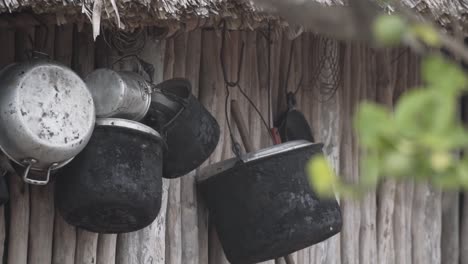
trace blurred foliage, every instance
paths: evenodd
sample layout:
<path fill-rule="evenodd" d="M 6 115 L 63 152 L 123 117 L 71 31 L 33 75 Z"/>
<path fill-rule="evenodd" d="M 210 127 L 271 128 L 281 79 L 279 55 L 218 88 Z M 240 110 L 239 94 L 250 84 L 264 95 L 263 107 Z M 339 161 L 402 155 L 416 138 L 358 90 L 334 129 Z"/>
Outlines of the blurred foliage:
<path fill-rule="evenodd" d="M 361 174 L 359 183 L 346 183 L 336 175 L 324 156 L 316 156 L 309 163 L 307 169 L 312 187 L 319 195 L 330 196 L 337 192 L 341 195 L 347 196 L 364 194 L 366 190 L 374 188 L 382 179 L 411 179 L 417 181 L 428 181 L 436 186 L 444 188 L 468 188 L 468 156 L 461 158 L 456 154 L 461 150 L 468 148 L 468 132 L 459 119 L 457 112 L 460 97 L 467 88 L 468 80 L 463 71 L 455 64 L 439 55 L 426 55 L 423 59 L 421 70 L 424 86 L 416 88 L 402 95 L 393 109 L 371 102 L 360 103 L 353 121 L 361 151 L 360 168 Z M 391 46 L 400 43 L 406 38 L 412 37 L 432 48 L 438 48 L 440 43 L 437 32 L 429 25 L 409 25 L 397 16 L 384 15 L 378 18 L 374 26 L 374 35 L 378 43 Z"/>

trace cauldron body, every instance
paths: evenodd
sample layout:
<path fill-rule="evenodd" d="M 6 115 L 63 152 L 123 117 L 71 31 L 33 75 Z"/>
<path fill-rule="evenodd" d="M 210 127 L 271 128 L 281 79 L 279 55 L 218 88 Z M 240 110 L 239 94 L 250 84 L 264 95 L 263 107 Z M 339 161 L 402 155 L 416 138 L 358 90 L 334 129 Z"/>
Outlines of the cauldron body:
<path fill-rule="evenodd" d="M 163 144 L 155 135 L 125 127 L 97 125 L 88 145 L 71 163 L 60 172 L 61 177 L 57 177 L 56 190 L 56 204 L 63 218 L 72 225 L 91 231 L 101 233 L 120 233 L 131 232 L 145 227 L 153 222 L 159 211 L 161 203 L 162 183 L 162 166 Z M 122 122 L 136 123 L 128 120 Z M 119 121 L 118 119 L 105 119 Z"/>
<path fill-rule="evenodd" d="M 163 177 L 168 178 L 176 178 L 186 174 L 200 166 L 212 153 L 215 149 L 218 143 L 220 135 L 220 129 L 216 120 L 210 113 L 191 93 L 191 84 L 186 79 L 178 78 L 174 78 L 158 84 L 153 90 L 152 101 L 148 114 L 143 122 L 149 126 L 157 130 L 162 132 L 165 137 L 168 149 L 165 155 L 163 173 Z"/>
<path fill-rule="evenodd" d="M 244 161 L 236 158 L 226 161 L 221 165 L 210 167 L 200 173 L 198 186 L 205 199 L 227 258 L 232 263 L 256 263 L 283 256 L 307 247 L 331 237 L 341 230 L 341 213 L 338 203 L 334 200 L 320 200 L 311 189 L 304 171 L 306 164 L 311 156 L 321 153 L 322 144 L 306 144 L 302 141 L 293 141 L 271 147 L 264 152 L 265 156 L 255 159 Z M 280 153 L 275 153 L 275 149 L 286 148 L 290 150 Z"/>

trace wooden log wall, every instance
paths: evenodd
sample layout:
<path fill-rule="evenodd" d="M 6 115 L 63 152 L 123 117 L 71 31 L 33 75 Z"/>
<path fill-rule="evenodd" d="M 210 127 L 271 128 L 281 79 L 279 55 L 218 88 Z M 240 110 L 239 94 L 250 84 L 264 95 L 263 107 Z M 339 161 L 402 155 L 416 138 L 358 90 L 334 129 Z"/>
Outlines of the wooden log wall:
<path fill-rule="evenodd" d="M 310 123 L 316 140 L 325 143 L 324 151 L 337 171 L 350 182 L 359 179 L 359 150 L 352 128 L 352 115 L 361 100 L 377 101 L 391 107 L 402 93 L 419 82 L 419 59 L 406 50 L 376 51 L 358 43 L 342 43 L 312 34 L 304 34 L 292 41 L 285 34 L 275 33 L 270 43 L 261 32 L 235 32 L 227 34 L 223 53 L 228 81 L 236 81 L 239 77 L 239 84 L 263 115 L 270 125 L 286 107 L 286 91 L 296 92 L 298 106 Z M 53 183 L 45 187 L 24 185 L 17 175 L 8 174 L 11 198 L 8 204 L 0 208 L 0 259 L 9 264 L 221 264 L 227 262 L 203 201 L 197 192 L 195 182 L 197 170 L 182 178 L 164 181 L 162 209 L 156 221 L 145 229 L 128 234 L 106 235 L 92 233 L 69 226 L 53 208 Z M 382 183 L 376 191 L 368 194 L 360 201 L 342 200 L 343 228 L 341 233 L 326 241 L 292 254 L 296 264 L 425 263 L 468 263 L 468 255 L 464 249 L 468 247 L 468 208 L 457 193 L 443 193 L 428 186 L 387 181 Z M 232 157 L 232 144 L 228 132 L 225 113 L 225 82 L 220 62 L 221 35 L 219 31 L 197 29 L 160 41 L 149 27 L 145 45 L 138 54 L 156 67 L 154 82 L 176 77 L 186 77 L 193 83 L 193 92 L 219 122 L 221 129 L 219 145 L 204 166 Z M 0 28 L 0 68 L 10 63 L 24 59 L 27 50 L 34 48 L 46 52 L 53 58 L 71 67 L 82 77 L 97 67 L 109 67 L 122 53 L 110 48 L 102 37 L 93 43 L 90 27 L 60 26 L 10 29 Z M 232 99 L 237 99 L 249 126 L 249 133 L 257 149 L 272 144 L 265 128 L 259 117 L 237 88 L 228 88 Z M 116 68 L 132 69 L 136 66 L 122 61 Z M 284 260 L 270 260 L 265 264 L 282 264 Z M 240 139 L 233 124 L 235 139 Z"/>

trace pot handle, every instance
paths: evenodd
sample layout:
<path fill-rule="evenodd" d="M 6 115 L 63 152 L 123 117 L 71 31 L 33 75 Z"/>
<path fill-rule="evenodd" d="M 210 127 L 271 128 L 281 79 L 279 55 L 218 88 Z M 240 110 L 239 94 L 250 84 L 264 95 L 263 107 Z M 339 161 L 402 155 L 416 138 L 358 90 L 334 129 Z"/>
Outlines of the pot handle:
<path fill-rule="evenodd" d="M 29 177 L 29 172 L 30 172 L 33 165 L 37 163 L 37 160 L 33 158 L 29 158 L 31 159 L 24 159 L 22 163 L 26 165 L 27 165 L 24 172 L 23 173 L 22 177 L 24 182 L 35 185 L 45 185 L 49 182 L 50 174 L 51 170 L 59 164 L 57 163 L 52 163 L 48 168 L 46 174 L 46 179 L 44 180 L 37 180 L 30 178 Z"/>

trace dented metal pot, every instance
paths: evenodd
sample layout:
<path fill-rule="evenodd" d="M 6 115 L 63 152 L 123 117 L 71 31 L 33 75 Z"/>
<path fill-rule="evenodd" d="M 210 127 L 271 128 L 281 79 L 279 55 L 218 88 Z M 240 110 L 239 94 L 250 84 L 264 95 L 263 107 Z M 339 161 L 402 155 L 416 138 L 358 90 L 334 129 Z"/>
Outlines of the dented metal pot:
<path fill-rule="evenodd" d="M 111 69 L 103 69 L 96 69 L 86 77 L 85 81 L 92 94 L 96 108 L 96 116 L 99 118 L 121 118 L 138 121 L 144 118 L 150 106 L 151 100 L 151 88 L 148 82 L 140 75 L 136 73 L 128 71 L 115 71 Z"/>
<path fill-rule="evenodd" d="M 340 208 L 336 200 L 328 200 L 317 197 L 310 187 L 305 170 L 306 164 L 313 155 L 322 154 L 322 144 L 315 144 L 302 140 L 298 140 L 277 145 L 218 163 L 201 169 L 198 179 L 198 187 L 205 200 L 227 258 L 232 263 L 243 263 L 247 264 L 260 262 L 281 257 L 320 242 L 338 233 L 341 229 L 342 222 Z"/>
<path fill-rule="evenodd" d="M 11 160 L 24 168 L 23 178 L 26 183 L 41 185 L 47 184 L 51 171 L 64 166 L 84 148 L 90 139 L 95 124 L 95 111 L 92 97 L 83 80 L 69 68 L 56 62 L 42 59 L 33 59 L 26 62 L 11 64 L 0 71 L 0 121 L 0 147 L 3 153 Z M 31 179 L 31 172 L 42 175 L 41 179 Z"/>

